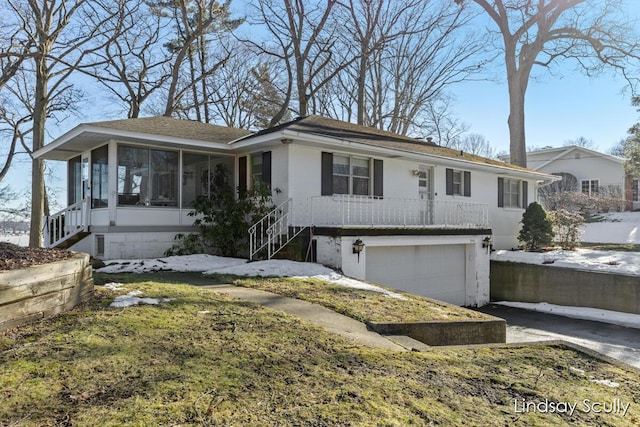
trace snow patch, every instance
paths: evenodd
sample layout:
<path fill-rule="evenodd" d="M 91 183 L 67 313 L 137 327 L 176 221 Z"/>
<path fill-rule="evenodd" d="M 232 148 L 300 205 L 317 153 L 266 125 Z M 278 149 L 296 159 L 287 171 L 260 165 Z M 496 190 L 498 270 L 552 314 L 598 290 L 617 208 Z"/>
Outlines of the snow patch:
<path fill-rule="evenodd" d="M 161 271 L 190 272 L 202 272 L 211 269 L 228 267 L 247 263 L 246 259 L 222 257 L 203 254 L 198 255 L 174 256 L 152 259 L 125 260 L 121 259 L 109 260 L 106 266 L 96 270 L 97 272 L 108 273 L 141 273 Z"/>
<path fill-rule="evenodd" d="M 134 290 L 125 295 L 117 296 L 114 300 L 110 305 L 112 307 L 116 307 L 120 308 L 125 307 L 142 304 L 156 305 L 160 303 L 164 303 L 169 302 L 175 300 L 172 298 L 142 298 L 138 296 L 143 294 L 138 290 Z"/>
<path fill-rule="evenodd" d="M 573 318 L 609 323 L 632 328 L 640 328 L 640 315 L 586 307 L 564 306 L 546 303 L 547 302 L 537 303 L 531 303 L 504 301 L 492 302 L 491 303 L 512 307 L 558 315 Z"/>

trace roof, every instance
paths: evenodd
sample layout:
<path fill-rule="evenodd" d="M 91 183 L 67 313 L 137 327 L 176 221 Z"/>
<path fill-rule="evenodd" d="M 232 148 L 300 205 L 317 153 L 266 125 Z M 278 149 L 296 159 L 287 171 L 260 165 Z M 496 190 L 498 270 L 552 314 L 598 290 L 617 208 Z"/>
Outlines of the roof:
<path fill-rule="evenodd" d="M 255 133 L 240 140 L 246 141 L 255 137 L 285 130 L 328 137 L 338 139 L 346 140 L 358 143 L 381 147 L 401 150 L 407 152 L 431 155 L 466 161 L 493 166 L 528 172 L 532 172 L 532 170 L 500 161 L 479 156 L 413 138 L 382 130 L 337 120 L 315 115 L 310 115 Z"/>
<path fill-rule="evenodd" d="M 552 147 L 536 150 L 526 152 L 527 159 L 536 162 L 543 162 L 534 169 L 538 169 L 545 166 L 562 157 L 574 151 L 581 151 L 587 154 L 587 157 L 596 157 L 622 164 L 625 159 L 621 157 L 601 152 L 581 146 L 571 145 L 572 146 Z M 508 162 L 509 155 L 501 156 L 499 157 Z"/>
<path fill-rule="evenodd" d="M 212 142 L 220 142 L 227 143 L 251 134 L 251 131 L 210 124 L 189 120 L 177 119 L 165 116 L 128 119 L 110 121 L 87 123 L 87 125 L 124 131 L 167 136 Z"/>

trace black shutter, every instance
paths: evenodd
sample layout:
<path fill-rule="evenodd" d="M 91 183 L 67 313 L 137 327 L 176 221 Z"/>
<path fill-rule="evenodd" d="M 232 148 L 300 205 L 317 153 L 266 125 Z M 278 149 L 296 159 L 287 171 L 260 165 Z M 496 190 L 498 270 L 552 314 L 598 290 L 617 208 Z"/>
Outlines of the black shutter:
<path fill-rule="evenodd" d="M 447 168 L 446 171 L 446 194 L 449 195 L 453 195 L 453 169 Z"/>
<path fill-rule="evenodd" d="M 469 197 L 471 196 L 471 181 L 470 177 L 472 173 L 468 171 L 464 171 L 464 179 L 463 177 L 464 185 L 464 196 Z"/>
<path fill-rule="evenodd" d="M 272 155 L 271 151 L 267 151 L 262 153 L 262 180 L 269 190 L 271 190 L 272 176 Z"/>
<path fill-rule="evenodd" d="M 523 205 L 522 207 L 526 209 L 528 206 L 528 182 L 526 181 L 522 181 L 522 197 Z"/>
<path fill-rule="evenodd" d="M 373 195 L 377 197 L 383 197 L 383 160 L 374 159 L 373 164 Z"/>
<path fill-rule="evenodd" d="M 321 169 L 321 195 L 333 195 L 333 154 L 326 152 L 322 152 Z"/>
<path fill-rule="evenodd" d="M 504 179 L 499 177 L 498 180 L 498 207 L 504 207 Z"/>
<path fill-rule="evenodd" d="M 244 197 L 247 191 L 247 156 L 243 156 L 239 158 L 238 172 L 239 178 L 239 193 L 240 197 Z"/>

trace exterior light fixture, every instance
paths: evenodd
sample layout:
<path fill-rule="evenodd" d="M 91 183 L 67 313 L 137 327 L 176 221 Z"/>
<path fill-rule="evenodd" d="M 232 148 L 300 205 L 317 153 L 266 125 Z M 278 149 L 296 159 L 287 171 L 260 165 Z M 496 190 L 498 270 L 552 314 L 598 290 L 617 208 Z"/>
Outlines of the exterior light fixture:
<path fill-rule="evenodd" d="M 420 176 L 421 172 L 421 171 L 417 169 L 413 169 L 412 171 L 411 169 L 411 174 L 414 176 Z"/>
<path fill-rule="evenodd" d="M 281 141 L 282 144 L 290 144 L 294 141 L 292 139 L 288 138 L 282 138 Z"/>
<path fill-rule="evenodd" d="M 488 251 L 491 251 L 493 248 L 491 236 L 486 236 L 482 241 L 482 247 L 484 248 L 488 248 Z"/>
<path fill-rule="evenodd" d="M 358 263 L 359 261 L 359 257 L 365 245 L 363 241 L 359 238 L 354 241 L 352 246 L 353 248 L 353 253 L 358 255 Z"/>

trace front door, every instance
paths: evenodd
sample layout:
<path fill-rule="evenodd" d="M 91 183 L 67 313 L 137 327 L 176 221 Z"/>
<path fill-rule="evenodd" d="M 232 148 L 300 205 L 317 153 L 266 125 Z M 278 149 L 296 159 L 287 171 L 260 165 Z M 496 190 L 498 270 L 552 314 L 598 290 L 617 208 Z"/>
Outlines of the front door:
<path fill-rule="evenodd" d="M 433 174 L 432 167 L 424 165 L 420 165 L 419 170 L 418 179 L 420 206 L 420 214 L 422 225 L 428 225 L 433 223 L 433 185 L 432 180 Z"/>

